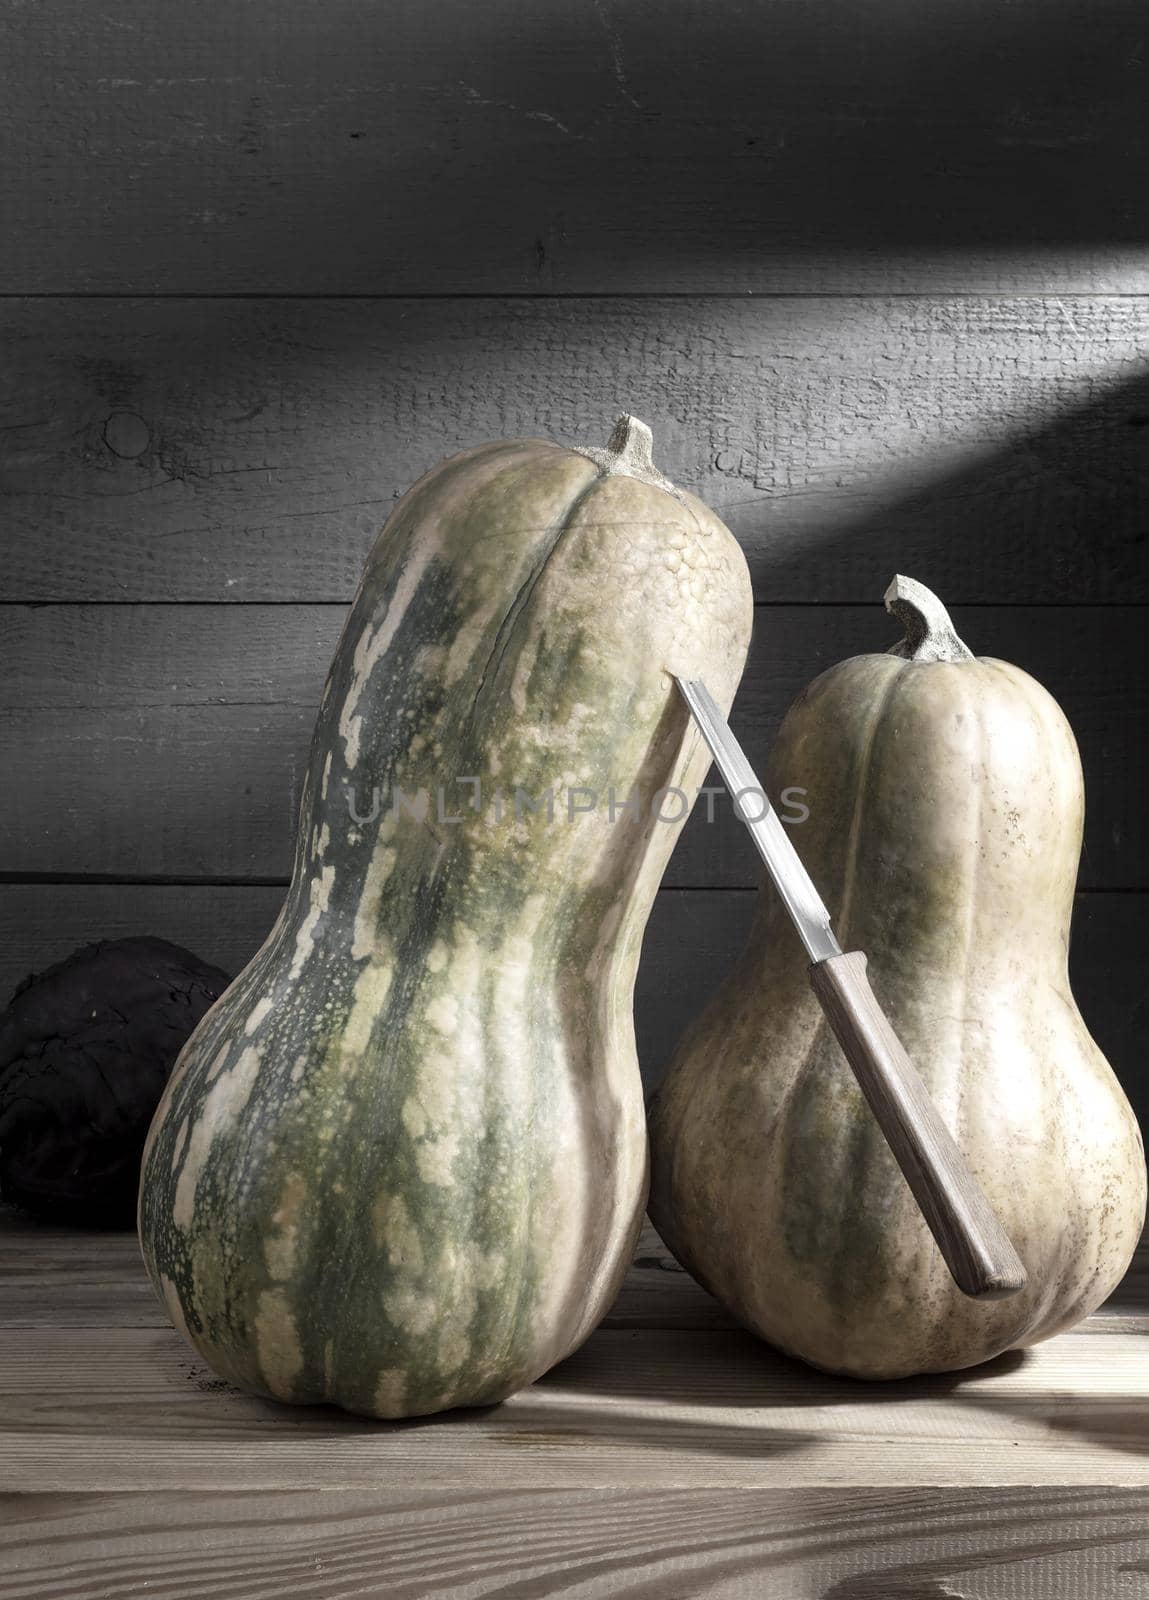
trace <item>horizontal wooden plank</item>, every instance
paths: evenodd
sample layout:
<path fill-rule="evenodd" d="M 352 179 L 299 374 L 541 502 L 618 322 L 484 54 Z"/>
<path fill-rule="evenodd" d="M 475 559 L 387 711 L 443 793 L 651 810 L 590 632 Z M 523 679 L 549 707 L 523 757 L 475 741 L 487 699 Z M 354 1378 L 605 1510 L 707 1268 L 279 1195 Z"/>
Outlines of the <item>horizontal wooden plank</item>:
<path fill-rule="evenodd" d="M 113 884 L 8 884 L 0 893 L 0 1000 L 6 1005 L 15 986 L 30 972 L 39 971 L 67 956 L 74 948 L 98 940 L 149 934 L 186 946 L 207 961 L 234 975 L 251 959 L 274 922 L 285 895 L 282 886 L 137 885 Z M 752 896 L 731 896 L 739 904 Z"/>
<path fill-rule="evenodd" d="M 102 938 L 149 933 L 181 944 L 234 974 L 252 957 L 273 922 L 283 894 L 275 887 L 86 884 L 6 886 L 0 896 L 0 998 L 5 1000 L 20 978 L 66 956 L 74 947 Z M 646 934 L 635 999 L 639 1055 L 646 1086 L 656 1085 L 685 1026 L 713 991 L 744 945 L 755 900 L 750 892 L 663 890 L 658 896 Z M 1149 1016 L 1145 1004 L 1145 973 L 1149 968 L 1149 896 L 1140 894 L 1090 894 L 1077 897 L 1071 950 L 1071 971 L 1078 1003 L 1095 1037 L 1117 1072 L 1144 1125 L 1149 1128 L 1149 1086 L 1143 1066 L 1149 1054 Z"/>
<path fill-rule="evenodd" d="M 5 301 L 0 310 L 6 359 L 0 404 L 0 475 L 6 530 L 6 597 L 15 600 L 349 600 L 368 547 L 399 492 L 441 457 L 487 438 L 524 434 L 595 442 L 624 407 L 653 424 L 660 467 L 716 507 L 744 542 L 760 600 L 875 602 L 896 569 L 926 580 L 951 602 L 1149 600 L 1149 472 L 1143 427 L 1149 414 L 1149 298 L 482 301 L 212 300 Z"/>
<path fill-rule="evenodd" d="M 162 1327 L 166 1319 L 146 1277 L 135 1232 L 76 1232 L 27 1219 L 12 1207 L 0 1206 L 0 1325 L 8 1327 Z"/>
<path fill-rule="evenodd" d="M 72 1229 L 38 1221 L 0 1202 L 0 1327 L 168 1327 L 170 1320 L 147 1281 L 134 1229 L 111 1232 Z M 648 1223 L 636 1251 L 634 1267 L 603 1325 L 622 1327 L 734 1327 L 728 1315 L 675 1262 Z"/>
<path fill-rule="evenodd" d="M 818 1375 L 739 1332 L 601 1330 L 547 1378 L 497 1408 L 449 1414 L 418 1427 L 372 1423 L 323 1408 L 291 1409 L 242 1394 L 213 1377 L 174 1332 L 148 1329 L 17 1330 L 0 1330 L 0 1489 L 30 1491 L 149 1489 L 363 1488 L 399 1482 L 406 1488 L 663 1486 L 820 1487 L 855 1485 L 1149 1485 L 1149 1376 L 1143 1336 L 1071 1334 L 966 1372 L 876 1386 Z"/>
<path fill-rule="evenodd" d="M 0 1204 L 0 1328 L 169 1327 L 170 1319 L 147 1281 L 134 1230 L 109 1233 L 76 1230 L 39 1222 Z M 637 1244 L 634 1260 L 618 1296 L 601 1323 L 602 1327 L 628 1330 L 651 1329 L 729 1330 L 738 1326 L 732 1316 L 677 1263 L 648 1221 Z M 1144 1333 L 1149 1330 L 1149 1236 L 1145 1237 L 1124 1280 L 1107 1303 L 1078 1327 L 1081 1334 Z"/>
<path fill-rule="evenodd" d="M 240 705 L 107 712 L 96 717 L 83 711 L 6 713 L 0 738 L 6 754 L 18 751 L 22 777 L 2 826 L 4 870 L 17 872 L 105 872 L 113 875 L 239 877 L 283 876 L 288 870 L 309 743 L 315 718 L 311 707 Z M 56 752 L 46 763 L 42 750 L 52 742 Z"/>
<path fill-rule="evenodd" d="M 1133 289 L 1149 282 L 1144 246 L 1144 19 L 1137 0 L 1005 0 L 919 12 L 896 4 L 795 6 L 784 0 L 683 0 L 670 14 L 650 0 L 622 5 L 593 0 L 489 0 L 481 7 L 315 0 L 286 9 L 209 0 L 185 10 L 174 0 L 107 0 L 95 14 L 82 0 L 5 9 L 3 127 L 8 136 L 0 203 L 10 218 L 0 287 L 7 290 L 364 292 L 638 290 Z"/>
<path fill-rule="evenodd" d="M 147 1280 L 134 1230 L 103 1232 L 72 1229 L 38 1221 L 0 1203 L 0 1328 L 168 1327 L 171 1321 Z M 648 1222 L 636 1249 L 634 1264 L 602 1326 L 629 1329 L 649 1328 L 730 1329 L 736 1326 L 730 1315 L 677 1264 Z M 1089 1331 L 1102 1331 L 1107 1324 L 1102 1316 L 1089 1319 Z"/>
<path fill-rule="evenodd" d="M 0 641 L 0 764 L 16 775 L 0 825 L 0 872 L 172 877 L 284 878 L 290 870 L 299 791 L 323 682 L 345 613 L 341 606 L 254 606 L 10 607 Z M 1086 775 L 1087 831 L 1080 883 L 1089 888 L 1149 887 L 1149 837 L 1141 824 L 1149 805 L 1149 630 L 1139 607 L 955 608 L 956 622 L 973 649 L 1019 663 L 1047 686 L 1062 703 L 1078 737 Z M 758 608 L 751 656 L 737 702 L 734 721 L 752 759 L 761 768 L 789 701 L 819 672 L 846 655 L 887 648 L 900 631 L 880 607 L 771 607 Z M 740 887 L 757 882 L 757 862 L 724 795 L 699 805 L 672 859 L 666 882 L 671 886 Z M 442 773 L 448 807 L 456 795 L 454 772 Z M 604 816 L 613 774 L 601 774 Z M 367 789 L 350 798 L 362 810 L 372 802 Z"/>
<path fill-rule="evenodd" d="M 408 1490 L 237 1492 L 226 1497 L 202 1492 L 11 1495 L 0 1508 L 0 1592 L 4 1600 L 109 1600 L 130 1593 L 161 1593 L 169 1600 L 198 1600 L 208 1588 L 253 1600 L 276 1600 L 282 1595 L 338 1600 L 350 1593 L 404 1600 L 441 1600 L 445 1597 L 540 1600 L 567 1592 L 588 1600 L 710 1595 L 717 1600 L 947 1600 L 1110 1600 L 1133 1595 L 1149 1564 L 1149 1493 L 1143 1489 L 873 1489 L 844 1490 L 659 1489 L 422 1493 Z"/>
<path fill-rule="evenodd" d="M 72 1229 L 38 1221 L 0 1203 L 0 1328 L 170 1327 L 170 1319 L 148 1283 L 134 1230 L 100 1232 Z M 636 1249 L 633 1266 L 615 1302 L 603 1320 L 602 1326 L 634 1330 L 643 1328 L 730 1329 L 737 1326 L 731 1316 L 679 1266 L 648 1222 Z M 1089 1331 L 1105 1331 L 1106 1319 L 1099 1314 L 1088 1320 Z M 1126 1321 L 1132 1317 L 1131 1305 L 1126 1304 Z"/>

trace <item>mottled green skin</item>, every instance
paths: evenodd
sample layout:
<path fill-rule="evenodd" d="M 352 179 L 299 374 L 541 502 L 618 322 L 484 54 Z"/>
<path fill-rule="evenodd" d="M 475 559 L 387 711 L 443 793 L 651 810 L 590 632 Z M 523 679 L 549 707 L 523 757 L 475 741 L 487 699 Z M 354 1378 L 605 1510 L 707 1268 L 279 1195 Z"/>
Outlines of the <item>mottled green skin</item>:
<path fill-rule="evenodd" d="M 625 1270 L 644 1204 L 647 1152 L 630 1002 L 643 927 L 677 828 L 599 814 L 548 824 L 542 813 L 494 821 L 488 797 L 498 782 L 534 795 L 576 784 L 647 790 L 700 780 L 707 761 L 676 700 L 668 671 L 705 672 L 728 703 L 743 665 L 751 617 L 748 573 L 733 537 L 698 503 L 539 440 L 487 446 L 445 463 L 407 494 L 374 548 L 331 670 L 307 774 L 293 880 L 277 928 L 186 1045 L 150 1133 L 141 1191 L 140 1233 L 148 1269 L 176 1324 L 215 1371 L 247 1389 L 293 1402 L 329 1401 L 370 1416 L 397 1417 L 501 1400 L 566 1355 L 595 1326 Z M 391 814 L 392 785 L 432 795 L 425 819 Z M 479 813 L 454 779 L 479 775 L 486 789 Z M 385 801 L 375 820 L 362 819 L 378 784 Z M 437 785 L 446 784 L 445 817 L 436 816 Z"/>
<path fill-rule="evenodd" d="M 830 911 L 843 948 L 866 952 L 872 986 L 1028 1269 L 1023 1293 L 993 1302 L 968 1300 L 957 1291 L 809 988 L 806 957 L 771 886 L 762 887 L 755 925 L 740 964 L 679 1046 L 652 1116 L 652 1216 L 674 1254 L 759 1336 L 821 1368 L 871 1378 L 962 1368 L 1049 1336 L 1090 1312 L 1121 1279 L 1137 1241 L 1145 1209 L 1145 1165 L 1136 1120 L 1075 1007 L 1067 978 L 1068 929 L 1082 832 L 1082 771 L 1069 727 L 1052 699 L 1019 669 L 991 660 L 922 661 L 863 655 L 821 675 L 789 709 L 772 755 L 766 786 L 776 801 L 787 786 L 804 786 L 810 817 L 790 832 Z"/>

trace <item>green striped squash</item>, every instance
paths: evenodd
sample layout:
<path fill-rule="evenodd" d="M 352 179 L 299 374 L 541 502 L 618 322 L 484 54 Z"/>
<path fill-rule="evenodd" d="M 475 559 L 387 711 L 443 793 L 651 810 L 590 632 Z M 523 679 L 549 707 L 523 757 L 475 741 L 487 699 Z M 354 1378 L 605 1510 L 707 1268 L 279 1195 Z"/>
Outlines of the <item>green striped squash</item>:
<path fill-rule="evenodd" d="M 652 467 L 649 429 L 624 417 L 606 450 L 572 450 L 539 439 L 489 444 L 444 462 L 405 495 L 371 553 L 327 681 L 305 783 L 292 884 L 268 941 L 187 1042 L 150 1132 L 141 1186 L 140 1229 L 146 1265 L 174 1323 L 216 1373 L 251 1391 L 297 1403 L 330 1402 L 377 1418 L 500 1401 L 570 1353 L 602 1317 L 628 1264 L 646 1195 L 647 1151 L 632 1018 L 633 985 L 646 918 L 679 827 L 676 788 L 693 793 L 707 766 L 669 674 L 702 675 L 728 705 L 743 667 L 752 614 L 749 576 L 737 543 L 717 518 Z"/>
<path fill-rule="evenodd" d="M 967 1299 L 957 1290 L 809 987 L 806 957 L 772 885 L 762 887 L 756 921 L 740 964 L 684 1038 L 657 1097 L 652 1123 L 652 1218 L 675 1255 L 750 1328 L 774 1345 L 821 1368 L 869 1379 L 964 1368 L 1066 1329 L 1105 1300 L 1127 1269 L 1145 1215 L 1146 1173 L 1141 1137 L 1130 1107 L 1076 1007 L 1067 976 L 1069 923 L 1082 836 L 1084 783 L 1073 734 L 1051 695 L 1016 666 L 971 656 L 935 595 L 913 580 L 898 578 L 886 598 L 907 636 L 890 654 L 854 656 L 823 673 L 793 702 L 772 752 L 765 785 L 773 798 L 801 789 L 809 816 L 793 828 L 793 838 L 830 911 L 843 948 L 864 951 L 873 988 L 1028 1270 L 1025 1290 L 997 1301 Z"/>

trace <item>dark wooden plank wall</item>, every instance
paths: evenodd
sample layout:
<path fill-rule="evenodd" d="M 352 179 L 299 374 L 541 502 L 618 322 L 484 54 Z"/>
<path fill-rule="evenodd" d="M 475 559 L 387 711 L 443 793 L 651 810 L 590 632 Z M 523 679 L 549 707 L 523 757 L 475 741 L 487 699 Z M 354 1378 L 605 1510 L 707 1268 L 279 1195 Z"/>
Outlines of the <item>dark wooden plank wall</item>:
<path fill-rule="evenodd" d="M 16 291 L 346 293 L 607 292 L 1099 291 L 1144 289 L 1145 36 L 1142 0 L 965 0 L 908 5 L 889 0 L 553 0 L 312 0 L 290 6 L 210 0 L 183 9 L 173 0 L 58 1 L 5 7 L 1 55 L 13 72 L 0 114 L 17 149 L 0 194 L 23 221 L 6 245 L 0 287 Z"/>
<path fill-rule="evenodd" d="M 654 297 L 213 298 L 182 293 L 153 298 L 64 296 L 2 302 L 6 381 L 2 422 L 12 598 L 41 601 L 342 601 L 349 599 L 374 532 L 404 488 L 440 457 L 484 438 L 541 433 L 572 442 L 599 439 L 622 407 L 651 422 L 663 470 L 718 509 L 745 544 L 760 602 L 876 603 L 896 567 L 923 575 L 953 603 L 1122 603 L 1149 601 L 1145 456 L 1149 446 L 1149 298 L 1113 295 Z"/>
<path fill-rule="evenodd" d="M 3 382 L 0 391 L 3 574 L 0 979 L 5 987 L 88 938 L 155 930 L 235 969 L 257 945 L 280 895 L 301 764 L 323 669 L 371 537 L 406 484 L 445 453 L 483 438 L 526 432 L 595 440 L 623 406 L 653 422 L 662 467 L 718 507 L 745 544 L 759 600 L 754 654 L 737 715 L 759 759 L 790 696 L 829 660 L 888 642 L 879 597 L 894 569 L 919 575 L 952 601 L 971 645 L 1026 665 L 1063 700 L 1083 747 L 1091 805 L 1074 934 L 1074 975 L 1087 1016 L 1143 1112 L 1148 1112 L 1146 773 L 1149 468 L 1149 117 L 1141 0 L 990 0 L 908 7 L 881 0 L 681 0 L 534 0 L 251 3 L 63 0 L 0 15 Z M 750 910 L 751 861 L 728 823 L 690 829 L 652 920 L 638 999 L 644 1070 L 656 1076 L 675 1034 L 740 943 Z"/>
<path fill-rule="evenodd" d="M 75 606 L 8 607 L 0 655 L 0 767 L 21 774 L 0 820 L 0 858 L 11 872 L 191 879 L 202 874 L 284 880 L 289 872 L 299 793 L 323 683 L 345 613 L 345 605 Z M 952 612 L 962 634 L 984 654 L 1015 660 L 1045 683 L 1066 708 L 1081 748 L 1091 802 L 1079 884 L 1087 891 L 1149 884 L 1149 837 L 1143 829 L 1145 753 L 1149 740 L 1149 641 L 1142 607 L 969 607 Z M 753 761 L 763 766 L 773 735 L 788 704 L 812 675 L 845 655 L 888 645 L 899 633 L 879 606 L 762 605 L 734 719 Z M 756 882 L 756 860 L 726 801 L 714 801 L 713 823 L 700 805 L 671 861 L 665 882 L 677 888 L 746 887 Z M 369 808 L 367 790 L 351 798 L 358 809 Z"/>

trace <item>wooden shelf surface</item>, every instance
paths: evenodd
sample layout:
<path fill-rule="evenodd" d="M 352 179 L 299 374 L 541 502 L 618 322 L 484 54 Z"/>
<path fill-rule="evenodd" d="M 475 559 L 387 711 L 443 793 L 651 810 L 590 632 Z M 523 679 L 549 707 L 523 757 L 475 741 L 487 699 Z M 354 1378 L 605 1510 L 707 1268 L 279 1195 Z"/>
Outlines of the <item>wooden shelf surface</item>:
<path fill-rule="evenodd" d="M 877 1385 L 827 1377 L 774 1353 L 743 1331 L 672 1260 L 651 1228 L 645 1232 L 623 1291 L 603 1325 L 574 1357 L 505 1405 L 408 1424 L 382 1425 L 326 1408 L 292 1408 L 248 1397 L 217 1379 L 173 1331 L 146 1283 L 133 1235 L 80 1234 L 28 1225 L 9 1213 L 0 1232 L 0 1488 L 25 1492 L 189 1490 L 369 1489 L 386 1482 L 408 1490 L 642 1487 L 746 1489 L 1149 1485 L 1149 1254 L 1143 1246 L 1125 1283 L 1105 1307 L 1071 1333 L 964 1373 Z"/>

